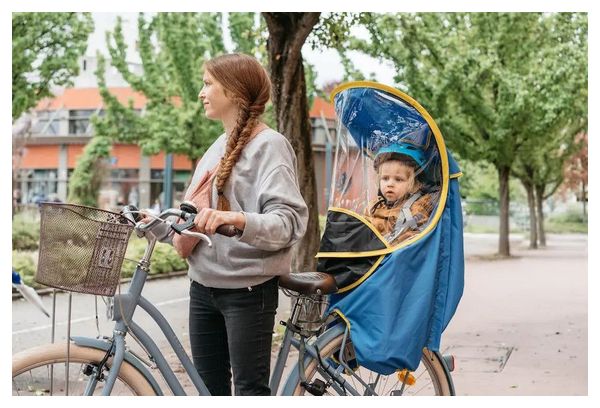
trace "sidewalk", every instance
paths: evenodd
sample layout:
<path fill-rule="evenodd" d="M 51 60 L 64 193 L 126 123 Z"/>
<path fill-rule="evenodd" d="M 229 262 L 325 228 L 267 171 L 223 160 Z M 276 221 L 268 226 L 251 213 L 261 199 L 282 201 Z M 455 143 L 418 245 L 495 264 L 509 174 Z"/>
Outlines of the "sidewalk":
<path fill-rule="evenodd" d="M 464 294 L 455 316 L 443 335 L 441 348 L 442 354 L 453 354 L 456 359 L 456 370 L 452 373 L 457 395 L 493 396 L 498 395 L 587 395 L 588 344 L 587 338 L 587 235 L 550 235 L 547 249 L 528 250 L 526 240 L 517 235 L 511 237 L 511 249 L 514 258 L 503 260 L 481 260 L 479 256 L 494 254 L 497 244 L 497 234 L 466 234 L 465 239 L 466 269 Z M 288 316 L 289 299 L 282 295 L 276 323 Z M 272 355 L 272 366 L 277 356 L 275 348 Z M 296 360 L 292 359 L 287 369 L 291 369 Z M 186 388 L 193 394 L 189 381 Z"/>
<path fill-rule="evenodd" d="M 526 240 L 512 242 L 513 259 L 489 261 L 475 259 L 479 250 L 467 257 L 465 277 L 465 291 L 455 316 L 442 337 L 442 352 L 456 355 L 456 370 L 453 377 L 458 395 L 587 395 L 588 348 L 587 235 L 550 235 L 546 249 L 528 250 Z M 480 236 L 475 241 L 482 251 L 495 248 L 497 236 Z M 472 238 L 465 236 L 466 253 Z"/>
<path fill-rule="evenodd" d="M 455 316 L 442 336 L 441 352 L 456 356 L 456 369 L 453 374 L 457 395 L 587 395 L 588 352 L 587 235 L 549 235 L 547 249 L 529 250 L 525 239 L 518 235 L 511 235 L 512 258 L 503 260 L 485 260 L 497 249 L 497 234 L 465 234 L 465 287 L 464 294 Z M 157 306 L 169 321 L 188 352 L 189 348 L 188 321 L 189 281 L 185 275 L 148 282 L 143 294 Z M 49 320 L 27 302 L 16 300 L 13 304 L 13 352 L 47 342 L 49 338 Z M 74 297 L 72 335 L 94 335 L 96 328 L 95 320 L 91 313 L 94 309 L 93 299 L 83 295 Z M 172 350 L 145 314 L 140 314 L 138 323 L 146 328 L 170 361 L 175 361 Z M 62 294 L 57 307 L 58 324 L 57 341 L 66 341 L 66 295 Z M 287 319 L 290 304 L 289 299 L 281 294 L 276 322 Z M 173 364 L 176 374 L 181 379 L 190 395 L 195 395 L 194 388 L 180 366 Z M 109 334 L 113 323 L 100 318 L 101 333 Z M 51 298 L 44 296 L 44 302 L 50 307 Z M 137 351 L 137 343 L 130 341 L 129 345 Z M 278 350 L 273 350 L 273 364 Z M 171 394 L 166 385 L 163 392 Z M 160 377 L 159 371 L 154 371 L 155 376 Z M 296 361 L 289 361 L 290 368 Z"/>

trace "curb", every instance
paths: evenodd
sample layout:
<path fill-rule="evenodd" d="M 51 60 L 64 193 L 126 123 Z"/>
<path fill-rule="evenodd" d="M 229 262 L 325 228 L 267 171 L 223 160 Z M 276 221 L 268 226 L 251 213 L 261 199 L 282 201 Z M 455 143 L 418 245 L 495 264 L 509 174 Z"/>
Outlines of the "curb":
<path fill-rule="evenodd" d="M 172 278 L 187 275 L 187 270 L 185 271 L 177 271 L 171 272 L 152 275 L 148 275 L 147 280 L 151 280 Z M 44 288 L 36 289 L 37 295 L 43 296 L 52 294 L 54 290 L 58 292 L 69 292 L 61 289 L 53 289 L 54 288 L 45 287 Z M 13 287 L 12 300 L 19 299 L 23 297 L 20 292 Z M 121 280 L 120 279 L 120 284 L 131 282 L 131 278 L 126 278 Z"/>

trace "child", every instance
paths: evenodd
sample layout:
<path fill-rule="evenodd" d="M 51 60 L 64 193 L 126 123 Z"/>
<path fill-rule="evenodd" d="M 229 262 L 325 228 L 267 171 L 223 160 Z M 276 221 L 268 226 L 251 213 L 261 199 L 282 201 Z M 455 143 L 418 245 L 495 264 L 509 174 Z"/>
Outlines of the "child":
<path fill-rule="evenodd" d="M 385 238 L 390 245 L 395 245 L 419 233 L 427 223 L 433 210 L 439 199 L 439 189 L 426 190 L 424 185 L 419 179 L 419 175 L 422 171 L 426 161 L 424 153 L 419 149 L 407 143 L 394 143 L 379 150 L 375 158 L 374 167 L 378 175 L 379 185 L 378 200 L 370 207 L 367 218 Z"/>

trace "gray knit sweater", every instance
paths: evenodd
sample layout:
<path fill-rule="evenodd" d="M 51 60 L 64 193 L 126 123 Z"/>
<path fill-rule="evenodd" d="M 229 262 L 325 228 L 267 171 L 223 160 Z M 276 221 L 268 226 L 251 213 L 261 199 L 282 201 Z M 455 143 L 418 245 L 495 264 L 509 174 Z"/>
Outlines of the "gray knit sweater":
<path fill-rule="evenodd" d="M 217 234 L 211 236 L 214 247 L 210 248 L 201 241 L 187 259 L 189 266 L 189 278 L 205 286 L 220 288 L 239 288 L 252 286 L 265 282 L 274 276 L 289 274 L 291 262 L 291 247 L 302 238 L 305 232 L 308 218 L 308 209 L 299 189 L 296 171 L 296 158 L 292 147 L 283 135 L 271 129 L 266 129 L 258 134 L 245 146 L 224 188 L 224 193 L 230 203 L 232 211 L 242 211 L 246 218 L 246 226 L 241 237 L 227 237 Z M 189 188 L 194 188 L 202 175 L 216 165 L 224 154 L 226 137 L 224 133 L 213 144 L 199 161 Z M 216 188 L 213 182 L 212 208 L 216 208 L 217 198 Z M 162 241 L 171 241 L 163 235 Z"/>

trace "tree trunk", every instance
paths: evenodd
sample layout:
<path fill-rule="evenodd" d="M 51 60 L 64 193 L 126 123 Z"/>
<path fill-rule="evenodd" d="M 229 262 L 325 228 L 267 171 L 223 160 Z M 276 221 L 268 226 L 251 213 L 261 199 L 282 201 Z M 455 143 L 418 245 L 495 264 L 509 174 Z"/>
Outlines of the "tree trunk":
<path fill-rule="evenodd" d="M 527 199 L 529 211 L 530 237 L 530 241 L 529 248 L 534 249 L 538 249 L 537 223 L 536 210 L 536 202 L 535 198 L 534 187 L 532 183 L 521 179 L 521 182 L 525 189 L 527 194 Z"/>
<path fill-rule="evenodd" d="M 273 87 L 272 96 L 278 131 L 287 137 L 294 149 L 297 158 L 299 186 L 309 210 L 309 219 L 306 233 L 302 240 L 293 248 L 294 254 L 292 265 L 292 271 L 308 271 L 315 270 L 316 262 L 314 257 L 318 249 L 320 238 L 318 218 L 318 210 L 311 139 L 311 127 L 302 54 L 301 51 L 306 39 L 319 19 L 321 13 L 263 13 L 269 32 L 267 44 L 270 74 Z"/>
<path fill-rule="evenodd" d="M 586 207 L 587 203 L 586 184 L 586 183 L 582 181 L 581 184 L 582 188 L 581 193 L 581 198 L 583 206 L 583 214 L 584 220 L 586 219 L 587 215 L 587 209 Z"/>
<path fill-rule="evenodd" d="M 499 240 L 499 249 L 498 254 L 501 256 L 510 256 L 509 234 L 509 182 L 510 168 L 506 166 L 497 167 L 499 179 L 499 189 L 500 211 Z"/>
<path fill-rule="evenodd" d="M 536 201 L 537 215 L 538 225 L 538 229 L 539 243 L 540 247 L 546 247 L 546 240 L 544 222 L 543 207 L 545 186 L 541 185 L 535 185 Z"/>

